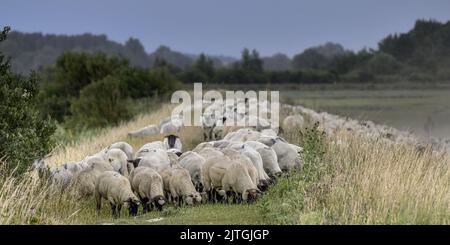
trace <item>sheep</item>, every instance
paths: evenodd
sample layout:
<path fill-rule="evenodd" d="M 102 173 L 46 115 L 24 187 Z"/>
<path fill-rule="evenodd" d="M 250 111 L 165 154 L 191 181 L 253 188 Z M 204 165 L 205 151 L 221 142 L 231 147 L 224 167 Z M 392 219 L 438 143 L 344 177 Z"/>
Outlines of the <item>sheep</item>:
<path fill-rule="evenodd" d="M 259 185 L 260 183 L 260 179 L 258 174 L 258 170 L 256 168 L 253 164 L 250 158 L 243 154 L 242 154 L 235 150 L 228 148 L 227 148 L 223 150 L 222 151 L 226 157 L 227 156 L 233 161 L 238 161 L 246 167 L 250 177 L 252 181 L 255 185 Z"/>
<path fill-rule="evenodd" d="M 213 155 L 205 159 L 205 162 L 202 168 L 202 175 L 204 191 L 208 194 L 210 201 L 217 201 L 220 196 L 223 200 L 225 197 L 225 193 L 221 192 L 216 192 L 221 189 L 222 185 L 222 179 L 225 173 L 228 166 L 232 162 L 230 158 L 222 153 L 222 155 Z"/>
<path fill-rule="evenodd" d="M 119 149 L 123 151 L 126 155 L 128 160 L 132 160 L 133 158 L 133 147 L 129 144 L 126 142 L 117 142 L 112 144 L 107 147 L 107 150 L 115 149 Z"/>
<path fill-rule="evenodd" d="M 227 140 L 235 142 L 244 142 L 248 140 L 255 140 L 261 137 L 261 133 L 249 128 L 242 128 L 234 132 L 227 134 L 224 138 L 224 140 Z"/>
<path fill-rule="evenodd" d="M 115 171 L 127 177 L 129 172 L 128 173 L 128 169 L 127 160 L 128 158 L 124 151 L 117 149 L 113 148 L 115 149 L 109 149 L 106 153 L 105 159 L 110 163 Z"/>
<path fill-rule="evenodd" d="M 197 153 L 192 151 L 189 151 L 184 153 L 180 156 L 179 162 L 180 166 L 188 170 L 195 188 L 198 192 L 203 192 L 203 175 L 202 170 L 203 166 L 205 163 L 206 159 Z"/>
<path fill-rule="evenodd" d="M 281 170 L 278 163 L 278 160 L 276 152 L 273 149 L 262 143 L 257 141 L 246 141 L 244 144 L 251 147 L 257 151 L 260 155 L 262 159 L 264 169 L 268 175 L 272 177 L 272 178 L 281 174 Z"/>
<path fill-rule="evenodd" d="M 98 157 L 88 157 L 86 160 L 86 164 L 90 167 L 84 169 L 74 176 L 74 182 L 76 189 L 78 193 L 78 198 L 82 198 L 89 197 L 93 195 L 95 191 L 95 185 L 97 178 L 102 172 L 107 171 L 112 171 L 114 170 L 112 166 L 102 158 Z"/>
<path fill-rule="evenodd" d="M 171 197 L 176 207 L 177 206 L 181 205 L 181 201 L 188 205 L 193 205 L 199 203 L 201 203 L 202 199 L 200 193 L 196 191 L 191 179 L 189 172 L 185 169 L 181 167 L 177 166 L 170 169 L 171 173 L 168 182 Z"/>
<path fill-rule="evenodd" d="M 129 214 L 133 216 L 137 215 L 138 208 L 140 204 L 139 200 L 133 192 L 129 180 L 125 177 L 116 172 L 112 171 L 104 171 L 98 178 L 96 182 L 95 189 L 95 196 L 97 215 L 99 215 L 101 207 L 101 202 L 103 198 L 109 201 L 111 206 L 112 214 L 113 218 L 119 218 L 122 206 L 129 209 Z"/>
<path fill-rule="evenodd" d="M 45 179 L 49 177 L 51 173 L 50 174 L 50 169 L 45 162 L 43 158 L 33 161 L 32 165 L 31 170 L 36 170 L 40 179 Z"/>
<path fill-rule="evenodd" d="M 294 115 L 287 116 L 283 121 L 282 126 L 282 128 L 285 130 L 290 130 L 302 128 L 304 125 L 304 119 L 302 115 L 298 114 Z"/>
<path fill-rule="evenodd" d="M 183 125 L 182 119 L 180 118 L 173 118 L 173 119 L 160 125 L 160 133 L 163 134 L 167 134 L 176 133 L 180 131 Z"/>
<path fill-rule="evenodd" d="M 262 136 L 266 136 L 277 137 L 278 135 L 275 129 L 263 129 L 262 131 L 261 129 L 261 134 Z"/>
<path fill-rule="evenodd" d="M 130 137 L 141 137 L 150 136 L 154 135 L 159 134 L 160 130 L 159 125 L 152 124 L 137 130 L 129 132 L 128 135 Z"/>
<path fill-rule="evenodd" d="M 144 213 L 152 210 L 152 206 L 156 208 L 161 211 L 163 206 L 166 202 L 164 197 L 163 186 L 163 181 L 161 176 L 154 170 L 150 168 L 144 167 L 138 167 L 133 170 L 133 175 L 130 174 L 130 181 L 132 188 L 136 194 L 139 198 L 143 206 Z"/>
<path fill-rule="evenodd" d="M 167 150 L 165 147 L 163 142 L 161 141 L 155 141 L 145 144 L 142 146 L 140 148 L 136 153 L 135 158 L 141 157 L 148 154 L 149 151 L 152 150 L 156 149 Z"/>
<path fill-rule="evenodd" d="M 269 146 L 276 152 L 278 160 L 278 164 L 282 171 L 289 171 L 295 168 L 301 168 L 302 162 L 300 158 L 298 150 L 301 149 L 294 145 L 290 144 L 280 137 L 261 137 L 258 141 Z"/>
<path fill-rule="evenodd" d="M 170 153 L 174 154 L 178 156 L 181 156 L 182 154 L 183 153 L 179 150 L 174 148 L 170 149 L 169 148 L 166 152 L 169 154 Z"/>
<path fill-rule="evenodd" d="M 63 165 L 59 166 L 50 168 L 50 176 L 51 184 L 59 187 L 63 190 L 68 187 L 73 177 L 73 173 L 69 170 Z"/>
<path fill-rule="evenodd" d="M 129 160 L 130 164 L 131 162 L 134 167 L 137 167 L 141 159 L 152 152 L 156 149 L 161 150 L 166 150 L 166 149 L 163 142 L 161 141 L 155 141 L 143 145 L 136 153 L 135 157 L 133 160 Z"/>
<path fill-rule="evenodd" d="M 272 182 L 270 178 L 267 174 L 264 169 L 262 158 L 258 151 L 257 151 L 251 147 L 242 143 L 235 143 L 231 145 L 230 144 L 230 148 L 236 150 L 250 159 L 253 165 L 256 169 L 257 170 L 258 180 L 259 180 L 257 185 L 259 189 L 264 190 L 266 190 L 269 184 Z"/>
<path fill-rule="evenodd" d="M 165 135 L 163 142 L 166 149 L 177 149 L 180 151 L 182 151 L 182 145 L 181 141 L 178 136 L 174 135 L 167 135 L 166 137 Z"/>
<path fill-rule="evenodd" d="M 247 171 L 245 166 L 239 162 L 234 162 L 229 165 L 222 179 L 222 190 L 218 192 L 224 192 L 222 191 L 228 192 L 233 191 L 237 195 L 241 197 L 244 202 L 248 201 L 252 201 L 256 200 L 259 196 L 261 192 L 257 187 L 252 181 Z"/>
<path fill-rule="evenodd" d="M 210 148 L 205 148 L 198 152 L 196 152 L 206 160 L 213 157 L 222 157 L 224 156 L 223 152 L 222 152 L 219 150 L 209 147 Z"/>
<path fill-rule="evenodd" d="M 199 153 L 202 149 L 207 148 L 213 147 L 213 142 L 203 142 L 199 144 L 198 144 L 192 151 Z"/>
<path fill-rule="evenodd" d="M 157 149 L 153 149 L 148 152 L 148 154 L 138 160 L 138 166 L 143 166 L 152 168 L 158 172 L 159 172 L 165 168 L 170 166 L 170 160 L 168 155 L 166 151 L 165 150 Z"/>

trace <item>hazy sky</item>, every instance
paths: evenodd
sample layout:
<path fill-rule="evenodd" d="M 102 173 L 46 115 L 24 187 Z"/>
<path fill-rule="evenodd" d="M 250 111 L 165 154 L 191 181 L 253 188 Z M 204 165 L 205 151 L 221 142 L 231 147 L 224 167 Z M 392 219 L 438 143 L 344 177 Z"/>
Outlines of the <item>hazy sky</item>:
<path fill-rule="evenodd" d="M 104 33 L 112 40 L 123 42 L 131 36 L 138 38 L 149 53 L 162 44 L 180 51 L 190 53 L 220 54 L 238 56 L 243 47 L 256 48 L 263 55 L 270 55 L 277 52 L 281 52 L 291 55 L 298 53 L 308 47 L 329 41 L 338 42 L 351 49 L 360 49 L 364 47 L 376 47 L 379 40 L 390 33 L 409 31 L 417 18 L 433 19 L 444 21 L 450 20 L 450 0 L 444 0 L 327 0 L 302 1 L 288 0 L 274 1 L 264 0 L 166 0 L 162 1 L 114 0 L 0 0 L 1 13 L 0 18 L 0 25 L 9 25 L 18 31 L 64 34 L 79 34 L 87 32 L 98 34 Z"/>

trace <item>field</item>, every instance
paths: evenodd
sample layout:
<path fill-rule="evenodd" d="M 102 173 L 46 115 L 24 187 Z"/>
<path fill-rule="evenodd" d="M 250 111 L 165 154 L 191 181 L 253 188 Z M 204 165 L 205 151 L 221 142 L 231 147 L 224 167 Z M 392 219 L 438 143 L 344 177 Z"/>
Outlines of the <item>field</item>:
<path fill-rule="evenodd" d="M 40 183 L 33 173 L 20 180 L 12 176 L 2 176 L 0 186 L 0 224 L 209 224 L 450 224 L 450 157 L 446 151 L 439 152 L 426 149 L 420 154 L 413 145 L 387 145 L 377 139 L 370 139 L 340 131 L 335 135 L 324 135 L 310 124 L 302 128 L 287 129 L 284 135 L 288 141 L 305 147 L 303 171 L 292 173 L 279 179 L 277 184 L 269 189 L 257 203 L 237 205 L 233 204 L 210 204 L 176 209 L 169 206 L 162 212 L 153 212 L 133 218 L 122 212 L 122 217 L 116 220 L 111 219 L 109 205 L 104 202 L 100 216 L 95 216 L 95 206 L 92 200 L 75 201 L 72 191 L 59 192 Z M 282 92 L 282 95 L 291 96 L 289 100 L 317 108 L 376 120 L 370 112 L 377 112 L 381 122 L 399 122 L 390 118 L 380 117 L 410 110 L 410 116 L 428 115 L 425 111 L 419 114 L 419 108 L 434 108 L 432 103 L 439 103 L 439 109 L 447 108 L 445 94 L 449 91 L 368 91 L 342 91 L 328 92 L 318 91 L 298 92 Z M 76 140 L 59 146 L 48 161 L 51 165 L 70 160 L 79 160 L 94 153 L 113 142 L 126 140 L 136 148 L 146 142 L 161 139 L 162 135 L 133 139 L 127 137 L 127 132 L 158 121 L 170 113 L 172 106 L 164 105 L 115 127 L 87 133 Z M 186 149 L 190 149 L 203 140 L 200 128 L 189 127 L 182 130 L 180 136 Z M 396 104 L 394 110 L 371 110 L 368 108 L 392 108 Z M 404 98 L 396 98 L 403 92 Z M 408 123 L 411 118 L 401 121 Z"/>
<path fill-rule="evenodd" d="M 324 87 L 320 89 L 309 89 L 289 91 L 285 90 L 280 92 L 282 100 L 295 104 L 301 104 L 305 106 L 319 111 L 323 111 L 362 120 L 371 120 L 380 124 L 385 124 L 403 130 L 411 131 L 420 136 L 424 137 L 428 136 L 450 138 L 450 88 L 446 87 L 434 88 L 420 87 L 407 89 L 401 88 L 388 88 L 384 87 L 370 88 L 336 88 Z"/>

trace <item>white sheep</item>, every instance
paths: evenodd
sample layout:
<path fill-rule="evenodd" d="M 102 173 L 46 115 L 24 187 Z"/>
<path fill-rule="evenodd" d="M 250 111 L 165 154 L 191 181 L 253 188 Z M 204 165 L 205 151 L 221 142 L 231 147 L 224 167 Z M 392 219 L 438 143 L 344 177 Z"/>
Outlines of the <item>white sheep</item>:
<path fill-rule="evenodd" d="M 139 200 L 133 192 L 129 180 L 125 177 L 116 172 L 112 171 L 104 171 L 98 178 L 96 182 L 95 189 L 95 195 L 97 215 L 99 214 L 101 207 L 101 202 L 103 198 L 109 201 L 112 210 L 112 214 L 113 218 L 119 218 L 122 206 L 129 209 L 129 215 L 137 215 L 138 208 L 140 204 Z"/>
<path fill-rule="evenodd" d="M 250 159 L 257 171 L 258 179 L 259 180 L 257 185 L 259 189 L 264 190 L 266 190 L 270 183 L 272 182 L 270 178 L 267 174 L 264 169 L 262 158 L 258 151 L 249 146 L 244 144 L 245 143 L 235 143 L 231 145 L 230 144 L 229 148 L 233 149 L 248 157 Z"/>
<path fill-rule="evenodd" d="M 195 187 L 198 192 L 203 192 L 203 175 L 202 170 L 203 166 L 205 163 L 206 159 L 197 153 L 192 151 L 189 151 L 184 153 L 180 156 L 179 163 L 182 167 L 188 170 L 191 177 L 191 179 Z"/>
<path fill-rule="evenodd" d="M 86 162 L 89 167 L 81 171 L 74 176 L 74 182 L 76 189 L 78 193 L 78 198 L 85 198 L 94 195 L 95 191 L 95 185 L 98 177 L 102 172 L 107 171 L 112 171 L 114 170 L 111 164 L 110 164 L 100 157 L 88 157 Z"/>
<path fill-rule="evenodd" d="M 143 166 L 152 168 L 158 172 L 159 172 L 165 168 L 170 166 L 170 160 L 168 154 L 165 150 L 158 149 L 154 149 L 152 150 L 151 150 L 144 156 L 138 161 L 138 166 Z"/>
<path fill-rule="evenodd" d="M 249 146 L 256 150 L 260 155 L 262 159 L 263 163 L 263 166 L 265 170 L 269 175 L 273 177 L 278 176 L 282 172 L 279 166 L 276 152 L 270 147 L 260 142 L 256 141 L 246 141 L 244 144 Z"/>
<path fill-rule="evenodd" d="M 115 149 L 119 149 L 123 151 L 126 155 L 128 160 L 132 160 L 133 158 L 133 153 L 134 151 L 132 146 L 126 142 L 121 141 L 123 142 L 118 142 L 114 143 L 107 147 L 107 150 Z"/>
<path fill-rule="evenodd" d="M 163 186 L 163 181 L 161 176 L 154 170 L 150 168 L 144 167 L 139 167 L 134 169 L 130 175 L 130 180 L 132 188 L 139 198 L 143 206 L 144 213 L 152 210 L 152 207 L 156 208 L 161 211 L 163 206 L 166 202 L 164 197 Z"/>
<path fill-rule="evenodd" d="M 276 152 L 278 160 L 279 167 L 284 171 L 289 171 L 295 168 L 300 168 L 302 164 L 299 154 L 299 149 L 302 149 L 296 146 L 289 143 L 280 137 L 261 137 L 258 141 L 269 146 Z"/>
<path fill-rule="evenodd" d="M 244 165 L 238 162 L 234 162 L 229 165 L 222 179 L 222 191 L 228 192 L 233 191 L 236 195 L 241 197 L 244 202 L 248 201 L 252 201 L 256 200 L 259 196 L 261 192 L 257 187 L 252 181 L 247 171 L 246 170 Z M 228 197 L 231 194 L 227 194 Z"/>
<path fill-rule="evenodd" d="M 128 158 L 124 151 L 117 149 L 113 148 L 115 149 L 109 149 L 106 153 L 105 159 L 109 162 L 115 171 L 118 172 L 126 177 L 128 176 L 128 166 L 127 164 Z"/>
<path fill-rule="evenodd" d="M 189 172 L 181 166 L 177 165 L 176 166 L 167 168 L 162 171 L 161 175 L 163 179 L 164 187 L 168 199 L 171 199 L 175 206 L 179 206 L 183 202 L 188 205 L 193 205 L 199 203 L 201 203 L 202 199 L 201 195 L 196 191 L 191 179 Z"/>
<path fill-rule="evenodd" d="M 137 130 L 129 132 L 128 135 L 128 136 L 133 137 L 142 137 L 155 135 L 160 133 L 160 130 L 159 125 L 152 124 Z"/>

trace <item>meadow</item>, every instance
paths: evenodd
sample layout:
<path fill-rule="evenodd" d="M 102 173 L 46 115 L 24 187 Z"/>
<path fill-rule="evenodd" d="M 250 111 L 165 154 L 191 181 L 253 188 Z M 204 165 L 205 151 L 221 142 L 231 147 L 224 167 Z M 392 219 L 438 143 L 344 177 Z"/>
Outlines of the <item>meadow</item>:
<path fill-rule="evenodd" d="M 175 208 L 168 205 L 162 212 L 153 211 L 133 218 L 122 212 L 122 218 L 115 220 L 111 219 L 109 206 L 104 204 L 100 216 L 95 215 L 95 205 L 93 200 L 75 200 L 71 189 L 62 193 L 40 182 L 32 172 L 22 178 L 2 175 L 0 189 L 0 224 L 450 224 L 450 157 L 447 151 L 434 151 L 428 148 L 419 154 L 413 145 L 388 145 L 378 139 L 371 139 L 352 134 L 345 131 L 332 135 L 325 135 L 309 122 L 305 127 L 286 130 L 284 136 L 289 141 L 304 147 L 303 159 L 304 163 L 302 170 L 279 178 L 278 182 L 267 191 L 259 201 L 253 204 L 209 204 L 192 207 Z M 75 140 L 57 147 L 47 162 L 57 164 L 71 160 L 80 160 L 89 155 L 116 141 L 126 140 L 136 148 L 146 142 L 162 139 L 162 135 L 139 138 L 128 138 L 127 133 L 131 130 L 156 122 L 170 113 L 172 106 L 164 105 L 118 126 L 90 132 Z M 179 134 L 187 151 L 202 141 L 201 129 L 193 127 L 186 127 Z"/>

